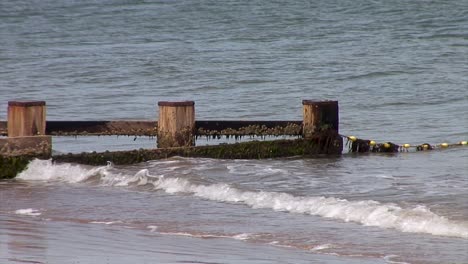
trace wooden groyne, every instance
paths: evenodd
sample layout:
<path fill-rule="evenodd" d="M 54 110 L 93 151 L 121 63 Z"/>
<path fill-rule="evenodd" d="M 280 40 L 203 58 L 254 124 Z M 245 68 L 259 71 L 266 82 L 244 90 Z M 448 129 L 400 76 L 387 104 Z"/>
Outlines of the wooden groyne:
<path fill-rule="evenodd" d="M 302 120 L 276 121 L 253 120 L 245 121 L 207 120 L 209 121 L 195 120 L 195 137 L 206 137 L 219 138 L 223 136 L 230 137 L 251 135 L 260 136 L 280 136 L 284 135 L 295 136 L 302 136 Z M 46 121 L 46 134 L 53 136 L 100 136 L 111 135 L 134 136 L 142 136 L 157 137 L 158 121 L 148 121 L 142 120 L 138 121 L 132 120 L 118 121 Z M 0 121 L 0 136 L 7 136 L 7 121 Z"/>
<path fill-rule="evenodd" d="M 45 135 L 46 119 L 46 110 L 44 101 L 35 101 L 21 102 L 13 101 L 8 103 L 8 121 L 7 138 L 0 138 L 0 178 L 9 178 L 14 177 L 17 173 L 25 168 L 30 159 L 35 158 L 51 158 L 52 142 L 51 136 Z"/>
<path fill-rule="evenodd" d="M 11 178 L 24 168 L 31 158 L 51 158 L 58 162 L 71 162 L 94 165 L 100 165 L 110 161 L 116 164 L 129 164 L 174 156 L 236 159 L 254 159 L 323 154 L 340 155 L 343 148 L 343 140 L 339 133 L 339 113 L 337 101 L 322 101 L 302 100 L 303 120 L 279 121 L 226 121 L 222 120 L 206 121 L 195 120 L 195 102 L 191 101 L 170 102 L 164 101 L 158 102 L 159 116 L 156 121 L 46 121 L 46 105 L 44 101 L 8 102 L 8 122 L 0 122 L 0 134 L 9 136 L 5 138 L 0 138 L 0 178 Z M 58 155 L 51 156 L 52 142 L 51 136 L 86 136 L 89 135 L 109 135 L 150 136 L 156 138 L 156 144 L 149 149 L 122 151 L 113 151 Z M 213 138 L 230 137 L 237 138 L 249 137 L 292 136 L 292 139 L 254 141 L 206 146 L 195 146 L 196 138 L 201 137 Z"/>
<path fill-rule="evenodd" d="M 334 153 L 329 153 L 329 147 L 325 141 L 319 142 L 320 139 L 314 140 L 297 139 L 293 140 L 254 141 L 231 144 L 183 147 L 148 149 L 143 149 L 127 151 L 113 151 L 72 154 L 58 155 L 53 157 L 53 161 L 64 162 L 71 162 L 92 165 L 105 165 L 107 161 L 111 161 L 115 164 L 119 165 L 132 164 L 152 160 L 163 159 L 174 156 L 189 157 L 203 157 L 229 159 L 259 159 L 298 156 L 310 156 L 320 154 L 339 154 L 336 148 Z"/>

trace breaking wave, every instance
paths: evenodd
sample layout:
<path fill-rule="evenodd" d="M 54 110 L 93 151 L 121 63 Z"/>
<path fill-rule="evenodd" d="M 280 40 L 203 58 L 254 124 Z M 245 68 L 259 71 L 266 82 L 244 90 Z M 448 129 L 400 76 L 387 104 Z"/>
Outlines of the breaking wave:
<path fill-rule="evenodd" d="M 311 215 L 351 222 L 359 223 L 366 226 L 394 229 L 404 232 L 423 233 L 441 236 L 468 238 L 468 222 L 455 222 L 431 212 L 429 208 L 422 205 L 411 208 L 404 208 L 394 203 L 382 203 L 371 200 L 351 201 L 334 197 L 312 196 L 296 196 L 282 192 L 255 191 L 243 190 L 225 183 L 207 184 L 195 184 L 187 179 L 152 175 L 145 168 L 133 175 L 128 175 L 112 172 L 112 165 L 87 169 L 79 165 L 65 164 L 54 164 L 50 161 L 34 160 L 29 165 L 27 169 L 16 177 L 23 180 L 60 181 L 74 183 L 85 182 L 89 179 L 97 177 L 100 183 L 106 186 L 128 186 L 149 185 L 156 190 L 160 190 L 170 194 L 184 193 L 212 201 L 244 204 L 252 208 L 266 208 L 278 211 Z"/>
<path fill-rule="evenodd" d="M 28 209 L 19 209 L 15 211 L 15 214 L 29 216 L 40 216 L 42 214 L 39 210 L 31 208 L 26 208 Z"/>

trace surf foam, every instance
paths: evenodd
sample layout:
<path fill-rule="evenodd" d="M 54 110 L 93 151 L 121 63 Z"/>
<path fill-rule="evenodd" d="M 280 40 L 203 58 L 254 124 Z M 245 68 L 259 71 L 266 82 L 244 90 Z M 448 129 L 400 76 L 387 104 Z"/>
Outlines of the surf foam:
<path fill-rule="evenodd" d="M 20 173 L 16 178 L 18 179 L 32 181 L 59 181 L 73 183 L 77 183 L 84 182 L 97 175 L 99 181 L 104 185 L 111 186 L 145 185 L 151 177 L 146 169 L 140 171 L 134 175 L 125 175 L 112 172 L 113 166 L 110 162 L 107 166 L 95 167 L 90 169 L 83 166 L 66 163 L 56 164 L 49 160 L 43 160 L 35 159 L 28 164 L 27 169 Z"/>
<path fill-rule="evenodd" d="M 19 179 L 33 181 L 63 181 L 72 183 L 76 183 L 84 181 L 95 175 L 100 174 L 104 175 L 106 171 L 106 167 L 99 167 L 91 169 L 87 169 L 83 167 L 78 165 L 74 165 L 67 163 L 59 164 L 55 164 L 50 160 L 44 160 L 34 159 L 28 164 L 27 169 L 20 173 L 16 178 Z"/>
<path fill-rule="evenodd" d="M 156 189 L 162 189 L 169 193 L 191 193 L 195 196 L 211 200 L 225 202 L 242 203 L 254 208 L 270 208 L 276 211 L 281 211 L 313 215 L 342 220 L 348 222 L 356 222 L 368 226 L 372 226 L 396 229 L 404 232 L 423 233 L 444 236 L 448 236 L 468 238 L 468 225 L 465 223 L 454 223 L 446 218 L 433 213 L 429 209 L 422 205 L 414 208 L 403 208 L 395 204 L 382 204 L 376 201 L 369 200 L 359 201 L 352 201 L 331 197 L 298 197 L 285 193 L 269 192 L 261 191 L 257 192 L 251 191 L 244 191 L 231 187 L 227 184 L 199 185 L 195 185 L 184 179 L 176 178 L 162 178 L 154 183 Z"/>
<path fill-rule="evenodd" d="M 39 210 L 31 208 L 27 208 L 29 209 L 19 209 L 15 211 L 15 214 L 21 215 L 32 216 L 40 216 L 42 214 Z"/>
<path fill-rule="evenodd" d="M 351 201 L 339 198 L 318 196 L 300 197 L 281 192 L 253 191 L 247 191 L 232 187 L 227 184 L 222 183 L 207 185 L 194 184 L 183 178 L 174 178 L 150 175 L 146 169 L 140 171 L 134 175 L 125 175 L 111 172 L 112 166 L 107 166 L 87 169 L 78 165 L 64 164 L 54 164 L 50 161 L 33 160 L 29 165 L 27 169 L 17 177 L 26 180 L 50 180 L 67 181 L 72 183 L 85 181 L 94 175 L 98 175 L 102 184 L 113 186 L 141 185 L 152 184 L 156 190 L 162 190 L 170 194 L 183 193 L 214 201 L 244 204 L 252 208 L 267 208 L 277 211 L 306 214 L 328 218 L 338 219 L 347 222 L 355 222 L 363 225 L 394 229 L 404 232 L 423 233 L 441 236 L 468 238 L 468 222 L 455 222 L 431 212 L 428 208 L 422 205 L 411 208 L 403 208 L 398 205 L 389 203 L 383 204 L 373 200 Z"/>

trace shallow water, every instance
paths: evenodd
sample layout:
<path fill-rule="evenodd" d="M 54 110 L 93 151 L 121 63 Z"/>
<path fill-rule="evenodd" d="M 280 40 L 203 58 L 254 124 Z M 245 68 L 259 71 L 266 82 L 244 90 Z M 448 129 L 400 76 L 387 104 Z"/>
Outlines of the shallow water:
<path fill-rule="evenodd" d="M 42 227 L 37 229 L 62 228 L 68 235 L 45 234 L 43 240 L 64 240 L 75 232 L 73 227 L 68 231 L 69 225 L 84 229 L 105 228 L 101 238 L 76 239 L 98 244 L 94 249 L 97 258 L 102 260 L 107 254 L 100 253 L 107 248 L 102 243 L 113 243 L 113 231 L 119 236 L 136 235 L 136 243 L 146 243 L 137 237 L 163 236 L 167 240 L 182 240 L 182 245 L 173 249 L 174 255 L 183 254 L 193 239 L 198 238 L 203 247 L 211 247 L 212 240 L 220 240 L 221 248 L 207 250 L 215 256 L 208 255 L 200 261 L 209 262 L 212 257 L 221 263 L 234 263 L 231 257 L 221 258 L 227 247 L 240 241 L 247 243 L 249 250 L 243 245 L 230 248 L 231 254 L 242 256 L 241 262 L 260 263 L 272 261 L 261 257 L 250 259 L 258 248 L 270 247 L 279 256 L 299 257 L 298 261 L 317 260 L 326 263 L 345 263 L 370 261 L 370 263 L 437 263 L 447 261 L 463 263 L 466 258 L 468 231 L 467 187 L 463 172 L 449 171 L 449 166 L 433 163 L 431 174 L 418 175 L 418 168 L 411 169 L 408 158 L 427 160 L 441 155 L 454 156 L 467 155 L 462 148 L 441 153 L 411 153 L 394 156 L 375 155 L 363 156 L 345 155 L 341 158 L 264 160 L 260 161 L 175 158 L 129 166 L 88 167 L 69 164 L 53 164 L 48 161 L 35 161 L 14 181 L 0 185 L 3 203 L 1 214 L 7 230 L 6 239 L 14 239 L 22 233 L 15 226 L 15 221 L 31 222 Z M 383 163 L 377 171 L 372 169 L 362 172 L 362 167 L 370 168 Z M 17 254 L 8 247 L 6 257 L 11 258 Z M 43 261 L 53 257 L 43 252 L 44 257 L 34 256 Z M 26 231 L 27 235 L 35 236 L 38 230 Z M 401 172 L 388 169 L 399 165 Z M 52 251 L 57 250 L 58 245 L 51 244 Z M 150 242 L 142 248 L 152 248 Z M 176 262 L 179 258 L 175 257 L 169 263 Z M 120 238 L 129 243 L 134 241 Z"/>
<path fill-rule="evenodd" d="M 8 100 L 46 100 L 48 120 L 84 120 L 157 119 L 157 100 L 196 100 L 196 119 L 262 120 L 301 120 L 301 99 L 331 99 L 340 101 L 340 133 L 383 142 L 422 144 L 454 143 L 468 139 L 468 1 L 328 1 L 324 2 L 304 1 L 285 2 L 265 1 L 126 1 L 122 0 L 56 1 L 20 1 L 0 1 L 0 110 L 0 119 L 5 120 Z M 353 155 L 345 152 L 340 158 L 252 160 L 223 160 L 174 158 L 127 166 L 94 167 L 35 161 L 14 181 L 0 181 L 0 262 L 23 263 L 289 263 L 468 263 L 468 186 L 466 178 L 468 154 L 466 146 L 428 152 Z M 54 152 L 98 151 L 154 147 L 156 139 L 125 137 L 54 137 Z M 218 143 L 199 139 L 198 145 Z"/>

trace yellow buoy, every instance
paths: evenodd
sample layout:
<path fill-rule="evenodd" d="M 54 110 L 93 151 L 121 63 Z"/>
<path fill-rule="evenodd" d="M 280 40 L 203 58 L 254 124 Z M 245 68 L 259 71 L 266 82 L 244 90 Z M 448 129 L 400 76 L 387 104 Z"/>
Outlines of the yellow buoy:
<path fill-rule="evenodd" d="M 412 146 L 409 144 L 403 144 L 403 147 L 405 148 L 409 148 Z"/>
<path fill-rule="evenodd" d="M 467 145 L 468 143 L 467 141 L 462 141 L 458 143 L 461 145 Z"/>
<path fill-rule="evenodd" d="M 390 148 L 390 144 L 388 143 L 384 143 L 383 146 L 385 148 Z"/>
<path fill-rule="evenodd" d="M 375 146 L 376 144 L 376 142 L 372 140 L 369 142 L 370 147 L 371 146 Z"/>
<path fill-rule="evenodd" d="M 348 139 L 354 142 L 355 141 L 358 139 L 354 136 L 349 136 Z"/>
<path fill-rule="evenodd" d="M 428 149 L 429 147 L 429 145 L 428 144 L 424 144 L 422 145 L 423 149 Z"/>
<path fill-rule="evenodd" d="M 439 145 L 443 148 L 446 148 L 450 145 L 447 143 L 443 143 Z"/>

